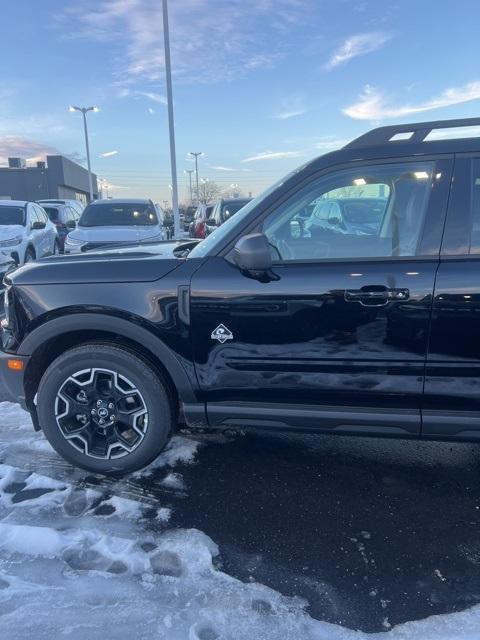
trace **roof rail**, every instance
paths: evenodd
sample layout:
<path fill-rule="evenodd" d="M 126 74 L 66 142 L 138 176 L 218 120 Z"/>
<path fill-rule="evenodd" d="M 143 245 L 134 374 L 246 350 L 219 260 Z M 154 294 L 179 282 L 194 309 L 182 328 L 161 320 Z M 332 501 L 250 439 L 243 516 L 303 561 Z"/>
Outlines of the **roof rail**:
<path fill-rule="evenodd" d="M 409 144 L 424 142 L 426 137 L 434 130 L 439 129 L 480 126 L 480 117 L 462 119 L 435 121 L 387 126 L 376 128 L 364 134 L 347 144 L 344 148 L 354 148 L 391 143 L 401 142 Z M 398 135 L 398 139 L 394 139 Z"/>

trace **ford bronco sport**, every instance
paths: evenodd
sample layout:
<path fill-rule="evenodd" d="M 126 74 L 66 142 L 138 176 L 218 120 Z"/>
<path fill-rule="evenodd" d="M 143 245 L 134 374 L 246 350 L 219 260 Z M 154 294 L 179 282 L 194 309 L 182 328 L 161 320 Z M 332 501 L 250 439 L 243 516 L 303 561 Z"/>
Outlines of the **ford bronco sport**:
<path fill-rule="evenodd" d="M 371 131 L 341 149 L 311 161 L 255 199 L 202 242 L 166 243 L 125 247 L 45 259 L 7 274 L 1 369 L 10 394 L 31 413 L 35 429 L 42 429 L 53 447 L 72 463 L 98 473 L 126 473 L 146 465 L 159 454 L 181 418 L 191 427 L 224 429 L 253 427 L 395 437 L 480 440 L 480 138 L 440 138 L 440 131 L 480 125 L 480 118 L 385 127 Z M 375 224 L 345 226 L 337 215 L 325 214 L 322 224 L 308 224 L 309 217 L 323 203 L 334 202 L 336 211 L 344 198 L 360 207 L 362 198 L 376 206 Z"/>

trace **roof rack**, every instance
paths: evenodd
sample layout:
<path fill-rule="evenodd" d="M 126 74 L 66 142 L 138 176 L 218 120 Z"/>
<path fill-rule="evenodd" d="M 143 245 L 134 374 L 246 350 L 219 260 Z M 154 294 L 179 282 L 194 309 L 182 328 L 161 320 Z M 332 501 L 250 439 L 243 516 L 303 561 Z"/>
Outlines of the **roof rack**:
<path fill-rule="evenodd" d="M 409 144 L 424 142 L 426 137 L 434 130 L 441 129 L 480 126 L 480 117 L 471 118 L 425 122 L 387 126 L 376 128 L 364 134 L 347 144 L 344 148 L 354 148 L 391 143 L 401 142 Z"/>

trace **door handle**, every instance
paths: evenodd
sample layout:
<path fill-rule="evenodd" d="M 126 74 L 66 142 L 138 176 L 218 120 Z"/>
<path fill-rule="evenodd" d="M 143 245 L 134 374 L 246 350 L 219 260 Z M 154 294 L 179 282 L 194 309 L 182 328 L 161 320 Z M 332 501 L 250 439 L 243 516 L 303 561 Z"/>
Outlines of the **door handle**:
<path fill-rule="evenodd" d="M 358 302 L 364 306 L 385 306 L 391 301 L 403 301 L 409 299 L 409 290 L 405 288 L 390 288 L 379 286 L 366 286 L 356 290 L 345 290 L 344 296 L 345 302 Z"/>

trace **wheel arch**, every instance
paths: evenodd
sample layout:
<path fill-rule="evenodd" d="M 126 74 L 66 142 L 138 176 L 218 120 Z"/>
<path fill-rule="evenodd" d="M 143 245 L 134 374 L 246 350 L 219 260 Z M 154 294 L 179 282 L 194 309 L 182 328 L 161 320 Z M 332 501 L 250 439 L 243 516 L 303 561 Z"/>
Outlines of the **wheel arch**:
<path fill-rule="evenodd" d="M 29 355 L 30 359 L 25 375 L 26 385 L 25 391 L 27 406 L 34 411 L 33 400 L 43 373 L 55 358 L 68 349 L 89 342 L 109 342 L 132 349 L 145 358 L 162 373 L 168 383 L 170 383 L 182 403 L 197 403 L 194 387 L 183 365 L 176 354 L 161 340 L 145 328 L 124 319 L 114 316 L 97 313 L 78 313 L 67 316 L 61 316 L 45 322 L 26 336 L 17 350 L 18 355 Z"/>

